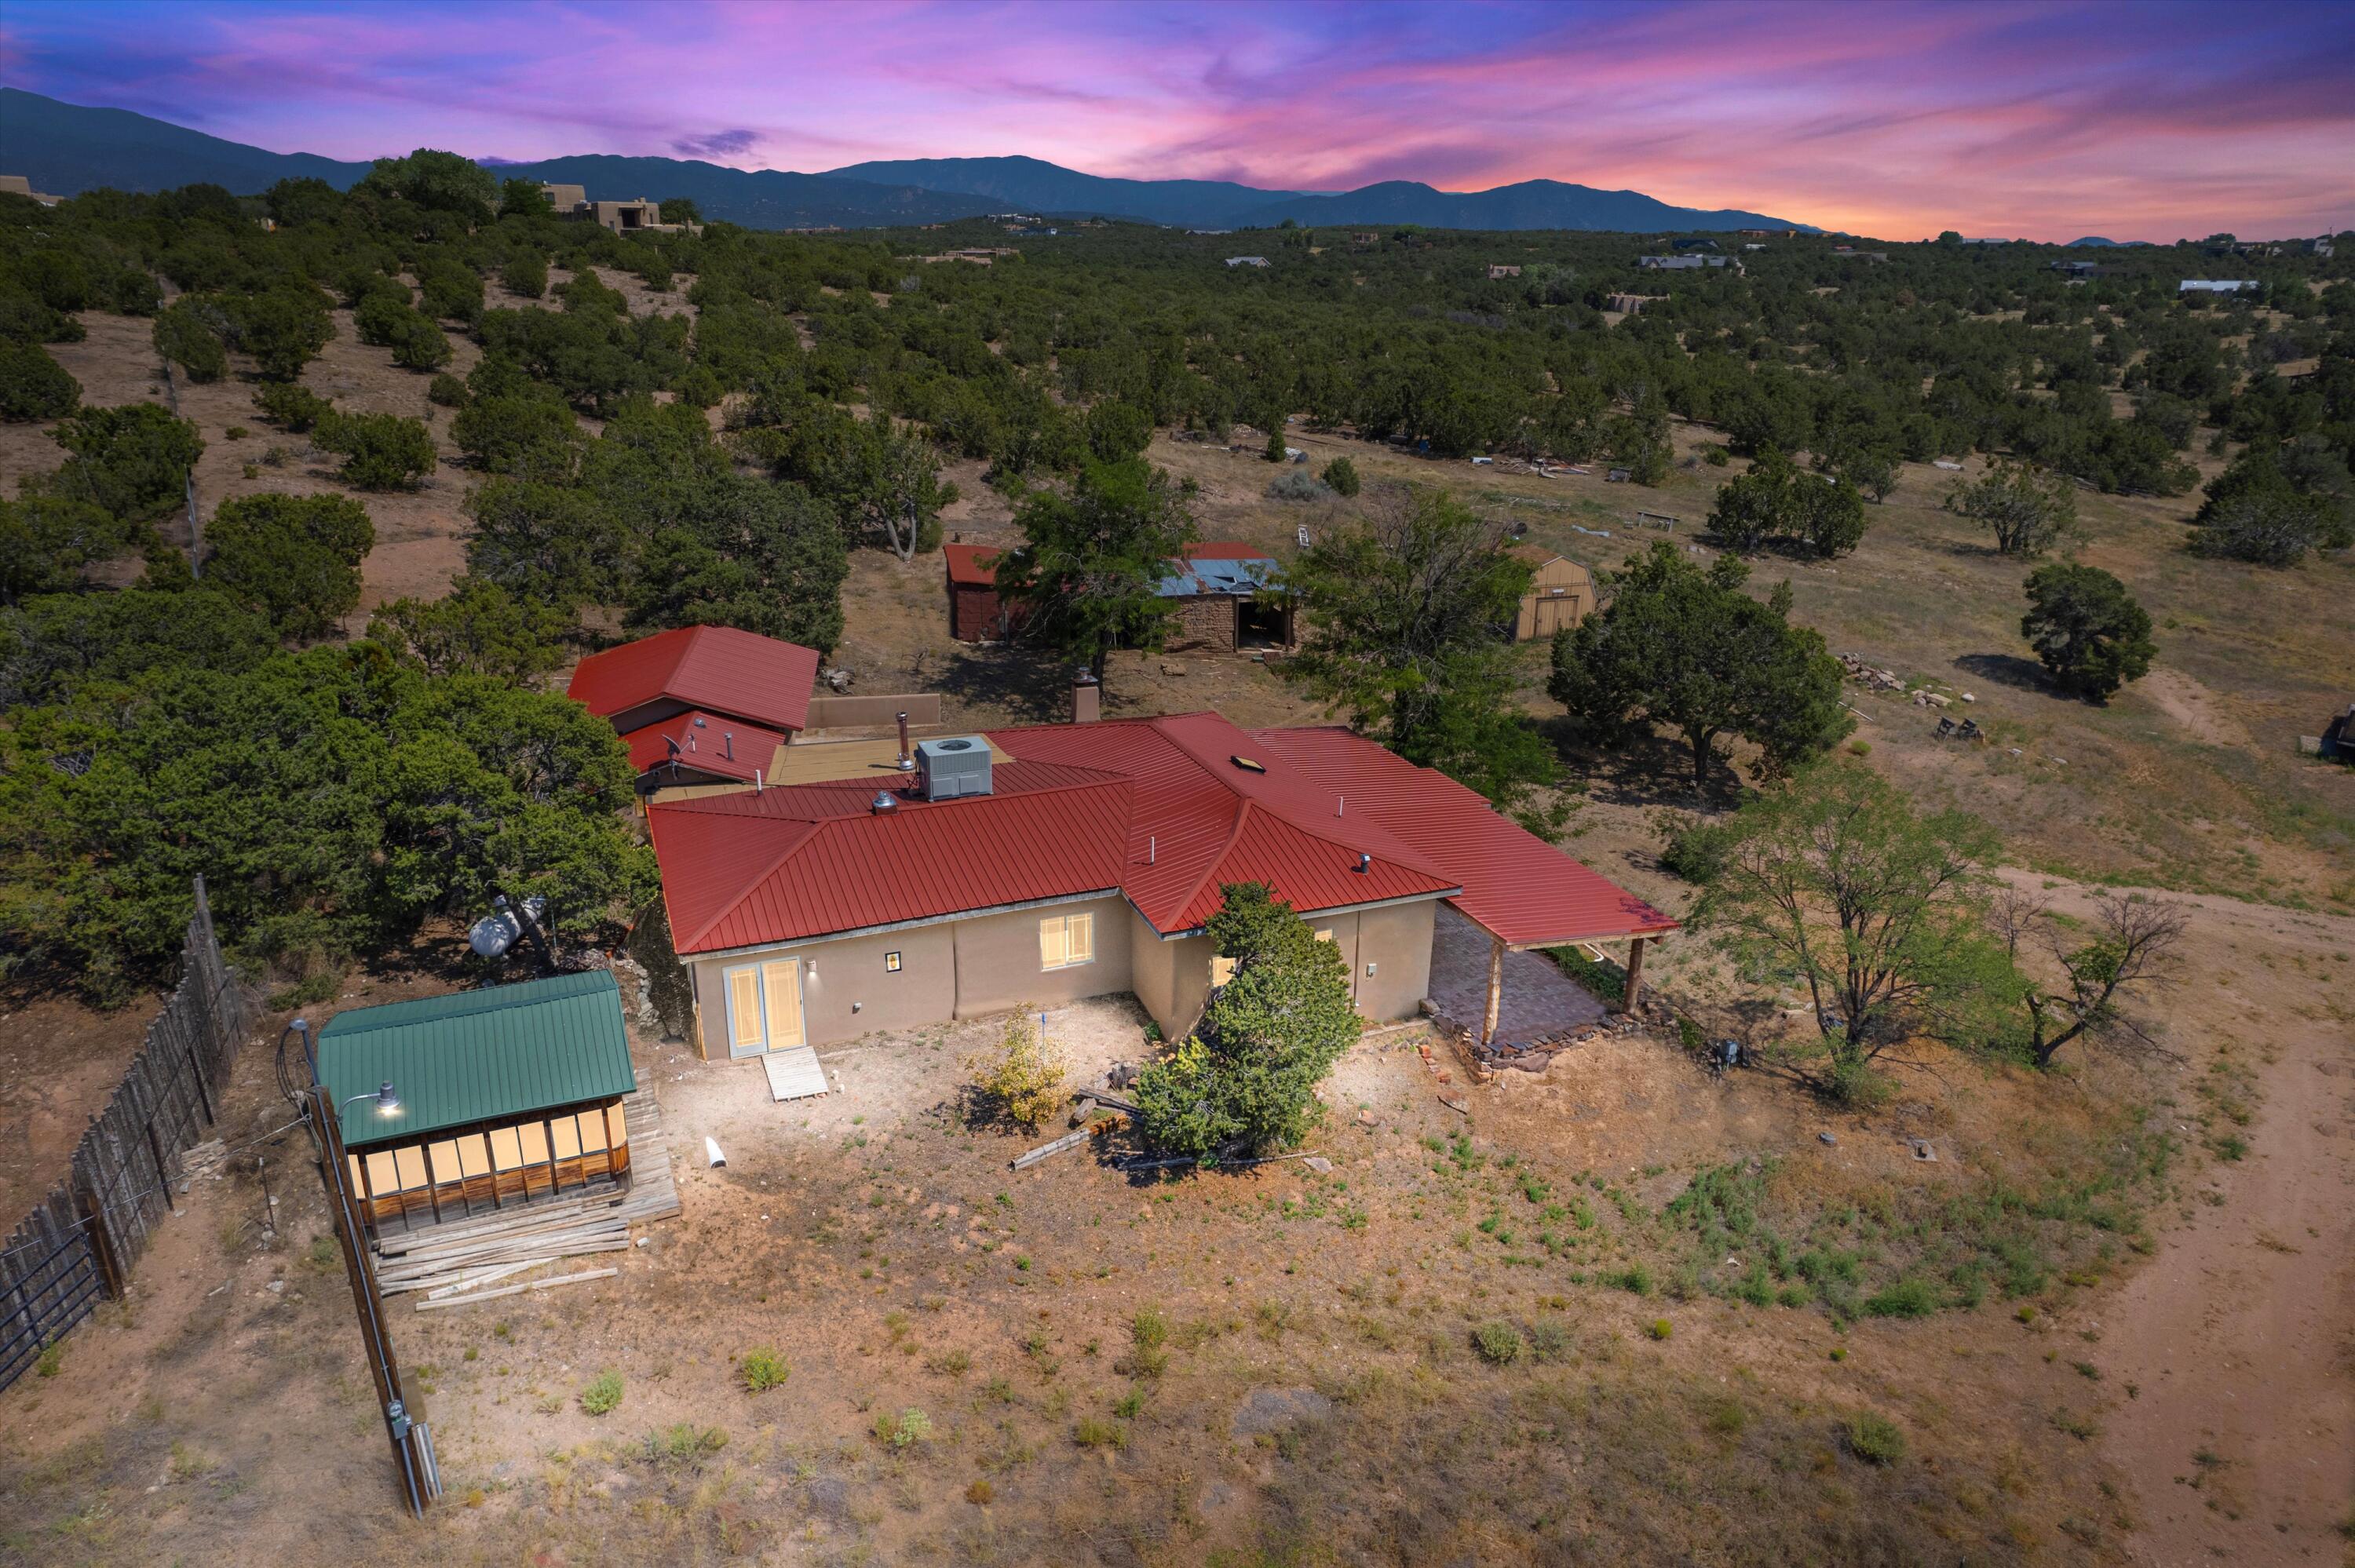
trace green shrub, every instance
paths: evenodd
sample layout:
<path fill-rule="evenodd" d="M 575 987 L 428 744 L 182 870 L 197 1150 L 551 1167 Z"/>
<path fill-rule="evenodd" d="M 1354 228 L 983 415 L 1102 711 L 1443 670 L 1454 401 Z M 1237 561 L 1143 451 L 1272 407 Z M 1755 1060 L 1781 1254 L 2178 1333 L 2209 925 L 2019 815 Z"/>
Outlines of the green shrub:
<path fill-rule="evenodd" d="M 1353 497 L 1360 493 L 1361 482 L 1358 470 L 1349 457 L 1343 455 L 1336 458 L 1325 467 L 1319 477 L 1331 491 L 1342 497 Z"/>
<path fill-rule="evenodd" d="M 256 390 L 252 400 L 263 418 L 292 433 L 307 433 L 336 412 L 332 402 L 295 382 L 266 384 Z"/>
<path fill-rule="evenodd" d="M 1077 1445 L 1085 1447 L 1107 1446 L 1118 1450 L 1126 1447 L 1127 1436 L 1125 1429 L 1114 1422 L 1099 1417 L 1082 1417 L 1073 1428 L 1073 1439 Z"/>
<path fill-rule="evenodd" d="M 896 1415 L 879 1412 L 872 1427 L 875 1437 L 893 1451 L 904 1451 L 931 1437 L 932 1427 L 929 1416 L 921 1409 L 911 1407 L 900 1410 Z"/>
<path fill-rule="evenodd" d="M 360 503 L 341 495 L 296 496 L 272 493 L 236 498 L 221 503 L 207 534 L 207 582 L 244 606 L 265 614 L 282 638 L 320 638 L 357 604 L 361 585 L 358 567 L 375 543 L 372 523 Z"/>
<path fill-rule="evenodd" d="M 1060 1048 L 1041 1038 L 1035 1012 L 1026 1005 L 1009 1017 L 996 1047 L 970 1057 L 965 1064 L 978 1095 L 1018 1124 L 1034 1129 L 1057 1114 L 1066 1103 L 1067 1060 Z"/>
<path fill-rule="evenodd" d="M 227 371 L 227 355 L 218 329 L 218 310 L 197 296 L 183 296 L 159 313 L 151 330 L 151 342 L 160 357 L 180 367 L 191 381 L 201 384 L 218 381 Z"/>
<path fill-rule="evenodd" d="M 782 1385 L 787 1381 L 790 1370 L 786 1362 L 773 1350 L 763 1348 L 747 1352 L 740 1361 L 739 1371 L 748 1391 L 755 1393 Z"/>
<path fill-rule="evenodd" d="M 623 1381 L 618 1372 L 608 1371 L 602 1373 L 581 1391 L 578 1400 L 581 1408 L 590 1416 L 602 1416 L 621 1405 L 623 1396 Z"/>
<path fill-rule="evenodd" d="M 1663 1318 L 1652 1320 L 1646 1328 L 1645 1331 L 1647 1337 L 1657 1341 L 1663 1341 L 1671 1338 L 1673 1333 L 1673 1325 L 1669 1319 Z"/>
<path fill-rule="evenodd" d="M 1639 1262 L 1623 1270 L 1609 1273 L 1602 1277 L 1603 1282 L 1642 1297 L 1651 1296 L 1655 1287 L 1653 1278 L 1646 1266 Z"/>
<path fill-rule="evenodd" d="M 0 419 L 14 422 L 63 418 L 79 406 L 81 391 L 79 382 L 40 344 L 0 343 Z"/>
<path fill-rule="evenodd" d="M 1532 1321 L 1528 1331 L 1529 1345 L 1535 1358 L 1541 1361 L 1556 1361 L 1568 1353 L 1572 1338 L 1567 1325 L 1560 1317 L 1545 1316 Z"/>
<path fill-rule="evenodd" d="M 378 491 L 414 489 L 433 468 L 437 458 L 432 438 L 421 420 L 386 414 L 346 415 L 338 413 L 320 422 L 314 440 L 318 447 L 345 456 L 338 477 L 357 488 Z"/>
<path fill-rule="evenodd" d="M 470 397 L 466 383 L 459 377 L 445 372 L 436 374 L 429 384 L 427 394 L 429 401 L 439 406 L 456 408 L 464 407 Z"/>
<path fill-rule="evenodd" d="M 1332 499 L 1337 493 L 1320 480 L 1311 475 L 1304 469 L 1292 469 L 1280 475 L 1266 486 L 1265 494 L 1272 500 L 1290 502 L 1314 502 Z"/>
<path fill-rule="evenodd" d="M 19 493 L 41 493 L 95 504 L 117 518 L 151 518 L 184 503 L 186 477 L 206 448 L 194 425 L 154 403 L 143 402 L 112 408 L 84 408 L 61 420 L 50 434 L 70 454 L 59 471 L 22 482 Z"/>
<path fill-rule="evenodd" d="M 1843 1425 L 1842 1436 L 1849 1449 L 1859 1457 L 1871 1464 L 1885 1466 L 1900 1461 L 1906 1455 L 1907 1444 L 1903 1432 L 1886 1418 L 1876 1414 L 1865 1413 L 1853 1417 Z"/>
<path fill-rule="evenodd" d="M 1863 1311 L 1870 1316 L 1913 1319 L 1926 1316 L 1937 1310 L 1941 1304 L 1936 1290 L 1927 1280 L 1918 1276 L 1908 1276 L 1894 1282 L 1867 1298 L 1863 1304 Z"/>
<path fill-rule="evenodd" d="M 1578 948 L 1566 947 L 1543 949 L 1545 956 L 1580 985 L 1600 1001 L 1614 1008 L 1624 1005 L 1626 978 L 1624 967 L 1612 960 L 1595 960 Z"/>
<path fill-rule="evenodd" d="M 1474 1348 L 1482 1360 L 1497 1365 L 1507 1365 L 1518 1361 L 1528 1348 L 1522 1333 L 1510 1323 L 1498 1319 L 1483 1323 L 1474 1330 L 1471 1336 Z"/>
<path fill-rule="evenodd" d="M 47 1378 L 56 1377 L 61 1370 L 65 1349 L 64 1340 L 59 1340 L 51 1342 L 41 1351 L 35 1363 L 37 1376 Z"/>
<path fill-rule="evenodd" d="M 501 282 L 506 291 L 520 298 L 534 300 L 541 299 L 547 292 L 549 276 L 546 260 L 536 252 L 521 252 L 510 257 L 501 270 Z"/>

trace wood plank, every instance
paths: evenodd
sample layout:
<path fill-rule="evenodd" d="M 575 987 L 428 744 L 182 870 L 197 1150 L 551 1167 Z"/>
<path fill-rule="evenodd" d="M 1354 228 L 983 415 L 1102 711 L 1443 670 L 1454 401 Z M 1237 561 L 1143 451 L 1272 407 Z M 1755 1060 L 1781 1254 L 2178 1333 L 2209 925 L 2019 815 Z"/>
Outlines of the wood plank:
<path fill-rule="evenodd" d="M 416 1309 L 421 1312 L 465 1306 L 479 1301 L 506 1297 L 527 1291 L 538 1291 L 572 1283 L 618 1276 L 618 1268 L 604 1267 L 512 1286 L 508 1286 L 440 1300 L 425 1299 L 417 1303 Z"/>

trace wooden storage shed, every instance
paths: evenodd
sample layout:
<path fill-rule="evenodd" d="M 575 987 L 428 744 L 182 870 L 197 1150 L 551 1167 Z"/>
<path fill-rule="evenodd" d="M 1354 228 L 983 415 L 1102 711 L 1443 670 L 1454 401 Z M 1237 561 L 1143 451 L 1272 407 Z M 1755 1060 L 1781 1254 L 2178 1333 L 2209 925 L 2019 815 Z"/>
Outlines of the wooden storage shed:
<path fill-rule="evenodd" d="M 619 1192 L 629 1182 L 630 1155 L 621 1101 L 636 1088 L 617 985 L 610 971 L 595 971 L 340 1012 L 320 1032 L 318 1075 L 340 1107 L 341 1128 L 366 1221 L 375 1234 L 389 1225 L 406 1229 L 588 1192 Z M 372 1103 L 376 1090 L 393 1084 L 400 1105 L 388 1115 Z"/>
<path fill-rule="evenodd" d="M 1523 544 L 1513 547 L 1513 554 L 1532 565 L 1533 574 L 1531 591 L 1522 599 L 1515 630 L 1515 641 L 1550 639 L 1557 630 L 1576 626 L 1596 606 L 1593 577 L 1586 567 L 1542 546 Z"/>
<path fill-rule="evenodd" d="M 952 638 L 964 642 L 1003 639 L 1008 630 L 1007 620 L 997 593 L 994 573 L 998 552 L 995 547 L 950 543 L 942 546 L 946 570 Z"/>

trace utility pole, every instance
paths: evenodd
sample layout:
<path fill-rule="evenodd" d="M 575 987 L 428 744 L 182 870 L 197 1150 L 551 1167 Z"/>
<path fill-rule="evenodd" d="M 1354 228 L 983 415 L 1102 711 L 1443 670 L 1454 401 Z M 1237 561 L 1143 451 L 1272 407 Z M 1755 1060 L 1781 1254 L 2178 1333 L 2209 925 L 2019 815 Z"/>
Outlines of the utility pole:
<path fill-rule="evenodd" d="M 350 1187 L 348 1160 L 340 1133 L 340 1111 L 327 1087 L 319 1082 L 314 1081 L 298 1096 L 321 1160 L 321 1172 L 337 1234 L 341 1240 L 363 1341 L 407 1505 L 419 1517 L 442 1490 L 429 1428 L 409 1415 L 384 1311 L 383 1301 L 367 1248 L 365 1227 Z M 307 1058 L 309 1030 L 304 1028 Z"/>

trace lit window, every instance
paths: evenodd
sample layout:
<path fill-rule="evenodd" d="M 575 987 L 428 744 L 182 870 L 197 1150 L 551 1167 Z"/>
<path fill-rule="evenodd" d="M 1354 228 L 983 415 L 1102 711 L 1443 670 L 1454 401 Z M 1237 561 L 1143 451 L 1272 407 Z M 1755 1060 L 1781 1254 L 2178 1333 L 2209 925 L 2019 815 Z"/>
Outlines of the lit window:
<path fill-rule="evenodd" d="M 1040 923 L 1041 969 L 1052 969 L 1090 964 L 1094 960 L 1092 912 L 1044 916 Z"/>

